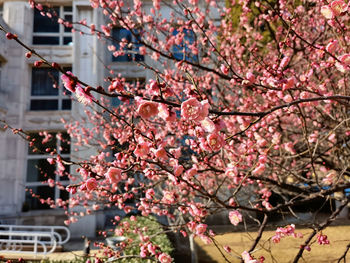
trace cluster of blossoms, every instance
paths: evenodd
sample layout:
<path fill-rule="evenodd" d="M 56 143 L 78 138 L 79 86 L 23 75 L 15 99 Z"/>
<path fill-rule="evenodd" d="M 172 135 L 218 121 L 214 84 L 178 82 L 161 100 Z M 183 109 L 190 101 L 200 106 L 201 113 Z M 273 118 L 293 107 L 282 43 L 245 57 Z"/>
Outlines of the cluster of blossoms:
<path fill-rule="evenodd" d="M 295 233 L 295 226 L 296 225 L 292 224 L 285 227 L 278 227 L 275 234 L 271 239 L 274 243 L 279 243 L 283 237 L 291 236 L 295 238 L 301 238 L 303 237 L 302 233 Z"/>
<path fill-rule="evenodd" d="M 318 244 L 323 245 L 329 245 L 330 243 L 329 239 L 328 241 L 327 235 L 325 235 L 321 233 L 320 232 L 317 236 L 317 240 Z"/>
<path fill-rule="evenodd" d="M 262 255 L 259 259 L 259 260 L 253 258 L 251 254 L 249 252 L 245 251 L 244 251 L 241 256 L 242 256 L 242 259 L 244 263 L 262 263 L 266 260 L 265 259 Z"/>
<path fill-rule="evenodd" d="M 240 212 L 236 210 L 232 211 L 230 211 L 229 214 L 229 219 L 232 225 L 237 226 L 241 221 L 242 223 L 242 216 Z"/>
<path fill-rule="evenodd" d="M 62 74 L 61 78 L 65 88 L 76 95 L 78 101 L 85 105 L 89 105 L 96 99 L 91 95 L 90 91 L 90 87 L 82 88 L 81 86 L 77 81 L 75 76 L 69 71 L 67 71 L 66 74 Z"/>

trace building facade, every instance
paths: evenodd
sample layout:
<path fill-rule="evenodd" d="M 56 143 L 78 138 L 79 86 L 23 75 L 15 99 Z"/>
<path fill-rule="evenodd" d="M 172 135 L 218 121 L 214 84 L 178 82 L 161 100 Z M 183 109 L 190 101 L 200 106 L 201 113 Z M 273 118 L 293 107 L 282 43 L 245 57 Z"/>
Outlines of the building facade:
<path fill-rule="evenodd" d="M 12 127 L 22 129 L 33 136 L 38 136 L 41 131 L 48 131 L 54 135 L 58 134 L 63 136 L 53 140 L 51 147 L 56 148 L 61 155 L 67 158 L 83 158 L 85 153 L 73 152 L 72 145 L 69 145 L 69 139 L 66 135 L 62 119 L 70 120 L 83 115 L 84 108 L 61 89 L 54 89 L 52 84 L 61 85 L 60 74 L 55 70 L 44 67 L 36 68 L 33 63 L 38 59 L 33 56 L 27 60 L 25 56 L 26 50 L 13 41 L 6 40 L 5 35 L 2 31 L 0 37 L 0 118 Z M 49 18 L 41 15 L 39 11 L 32 9 L 27 1 L 0 1 L 0 23 L 4 28 L 17 35 L 25 43 L 35 50 L 49 61 L 58 63 L 87 83 L 95 86 L 103 84 L 103 79 L 109 69 L 119 73 L 130 82 L 139 81 L 143 82 L 152 77 L 152 73 L 138 66 L 135 60 L 148 60 L 142 56 L 113 58 L 106 45 L 95 36 L 72 31 L 60 24 L 51 22 Z M 56 187 L 50 187 L 46 181 L 50 176 L 57 180 L 64 186 L 69 184 L 69 179 L 55 176 L 53 168 L 48 167 L 46 159 L 50 156 L 32 151 L 24 139 L 4 129 L 5 124 L 1 123 L 0 138 L 0 223 L 47 225 L 55 225 L 62 224 L 66 216 L 63 209 L 48 209 L 47 205 L 40 203 L 38 199 L 31 196 L 31 190 L 42 197 L 55 199 L 60 198 L 64 200 L 70 197 L 68 193 Z M 104 19 L 101 11 L 92 8 L 89 1 L 59 1 L 52 2 L 53 10 L 67 21 L 79 21 L 85 19 L 88 24 L 102 24 Z M 97 227 L 102 229 L 106 220 L 103 213 L 96 213 L 81 219 L 78 223 L 70 225 L 73 236 L 79 236 L 83 235 L 94 236 Z M 124 30 L 117 30 L 113 32 L 115 37 L 129 37 L 128 32 Z M 80 27 L 81 32 L 90 32 L 87 28 Z"/>
<path fill-rule="evenodd" d="M 41 137 L 41 131 L 48 131 L 55 137 L 49 147 L 56 149 L 63 157 L 75 160 L 84 159 L 84 156 L 90 156 L 91 152 L 75 151 L 73 144 L 69 144 L 69 137 L 66 133 L 62 120 L 73 121 L 84 115 L 84 106 L 70 98 L 70 94 L 62 89 L 53 88 L 53 85 L 62 85 L 59 72 L 47 67 L 34 68 L 34 62 L 39 59 L 34 56 L 25 58 L 26 50 L 14 41 L 6 40 L 4 32 L 0 32 L 0 118 L 13 128 L 22 129 L 33 136 Z M 32 9 L 27 1 L 0 0 L 0 24 L 9 31 L 18 35 L 20 39 L 50 62 L 56 62 L 85 82 L 92 86 L 104 85 L 104 78 L 111 70 L 131 83 L 145 83 L 154 78 L 153 72 L 138 65 L 140 61 L 152 66 L 153 61 L 147 56 L 139 55 L 137 47 L 125 56 L 113 57 L 111 52 L 107 50 L 108 42 L 99 40 L 96 35 L 90 35 L 90 29 L 80 25 L 74 25 L 75 31 L 56 23 Z M 0 124 L 0 223 L 47 225 L 62 225 L 66 217 L 63 209 L 48 209 L 47 205 L 40 203 L 37 198 L 32 198 L 32 193 L 51 199 L 68 199 L 69 195 L 58 186 L 50 187 L 47 178 L 58 180 L 63 188 L 70 183 L 67 177 L 58 177 L 55 173 L 55 168 L 49 167 L 46 159 L 51 156 L 34 152 L 23 138 L 4 129 L 4 123 Z M 85 20 L 87 25 L 94 24 L 98 27 L 103 24 L 105 18 L 100 9 L 93 9 L 88 0 L 53 0 L 42 2 L 51 4 L 53 11 L 67 21 L 80 21 Z M 106 212 L 100 211 L 84 217 L 75 224 L 70 225 L 72 235 L 78 237 L 82 235 L 94 236 L 97 229 L 103 229 L 107 220 Z M 115 28 L 112 32 L 113 38 L 119 40 L 137 41 L 127 29 Z M 172 52 L 176 59 L 196 60 L 195 57 L 184 55 L 188 54 L 186 46 L 182 49 L 175 45 Z M 170 17 L 172 11 L 171 0 L 165 5 L 161 6 L 162 17 Z M 194 37 L 191 32 L 185 32 L 185 40 L 190 44 Z M 143 1 L 143 7 L 148 11 L 152 6 L 152 1 Z"/>

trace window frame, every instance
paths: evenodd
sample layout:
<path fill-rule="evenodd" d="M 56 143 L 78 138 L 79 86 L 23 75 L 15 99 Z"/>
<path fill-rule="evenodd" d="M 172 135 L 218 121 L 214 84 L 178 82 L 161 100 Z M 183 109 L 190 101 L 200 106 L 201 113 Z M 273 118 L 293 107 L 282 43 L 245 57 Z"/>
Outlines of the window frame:
<path fill-rule="evenodd" d="M 58 32 L 36 32 L 34 31 L 35 19 L 35 12 L 40 12 L 39 10 L 35 9 L 33 15 L 33 19 L 32 40 L 32 45 L 45 46 L 69 46 L 73 45 L 73 34 L 70 30 L 70 32 L 66 32 L 65 29 L 66 27 L 62 24 L 61 24 L 56 21 L 58 25 Z M 71 16 L 73 21 L 73 8 L 71 5 L 55 5 L 51 8 L 59 8 L 59 15 L 57 18 L 61 17 L 65 20 L 66 16 Z M 34 43 L 34 38 L 37 37 L 54 37 L 58 38 L 58 44 L 56 44 Z M 66 37 L 71 37 L 72 39 L 70 43 L 64 44 L 64 38 Z M 65 11 L 64 8 L 66 7 L 71 7 L 72 9 L 71 11 Z"/>
<path fill-rule="evenodd" d="M 121 27 L 115 27 L 112 29 L 111 36 L 111 44 L 116 47 L 115 51 L 112 52 L 120 51 L 120 42 L 122 42 L 122 39 L 119 39 L 115 37 L 116 33 L 114 32 L 117 30 L 124 30 L 128 32 L 130 34 L 131 40 L 127 46 L 128 46 L 131 42 L 132 46 L 131 48 L 126 47 L 122 48 L 125 53 L 124 55 L 116 57 L 112 54 L 112 63 L 124 63 L 141 62 L 145 61 L 145 56 L 139 53 L 139 49 L 142 45 L 134 34 L 128 29 Z M 124 60 L 125 57 L 130 59 Z M 137 60 L 136 57 L 139 56 Z"/>
<path fill-rule="evenodd" d="M 47 158 L 54 158 L 50 153 L 46 153 L 34 154 L 29 151 L 31 147 L 27 143 L 26 154 L 26 163 L 25 182 L 25 186 L 26 192 L 25 190 L 24 202 L 29 205 L 27 191 L 29 196 L 30 194 L 28 189 L 32 189 L 34 187 L 38 187 L 42 186 L 47 187 L 54 188 L 54 196 L 50 198 L 54 201 L 59 198 L 61 198 L 61 192 L 59 192 L 63 190 L 58 188 L 60 187 L 55 184 L 55 187 L 50 187 L 48 182 L 42 181 L 28 181 L 29 165 L 29 160 L 43 160 L 47 163 Z M 49 134 L 53 134 L 56 138 L 56 148 L 55 148 L 57 152 L 56 156 L 59 155 L 63 158 L 70 160 L 71 156 L 71 139 L 69 135 L 66 131 L 50 131 Z M 67 135 L 69 139 L 69 153 L 61 153 L 60 147 L 62 146 L 62 141 L 56 137 L 59 133 Z M 60 180 L 60 175 L 56 172 L 58 168 L 56 163 L 55 165 L 54 180 L 64 187 L 68 186 L 70 184 L 70 180 Z M 45 208 L 29 208 L 29 210 L 45 210 L 51 208 L 49 207 Z M 35 135 L 39 137 L 39 132 L 35 131 L 29 133 L 31 137 Z M 38 194 L 40 193 L 33 192 L 33 194 Z M 29 198 L 35 198 L 34 196 Z M 39 169 L 40 167 L 35 168 Z"/>
<path fill-rule="evenodd" d="M 40 70 L 45 69 L 53 69 L 49 67 L 43 67 L 37 68 L 33 66 L 32 68 L 31 66 L 31 77 L 30 81 L 31 85 L 30 87 L 29 102 L 29 111 L 35 112 L 42 111 L 71 111 L 72 107 L 72 101 L 69 109 L 63 109 L 63 101 L 66 100 L 72 100 L 69 95 L 69 91 L 64 88 L 63 84 L 61 79 L 62 73 L 58 71 L 58 79 L 57 86 L 58 94 L 56 95 L 32 95 L 33 89 L 33 79 L 34 75 L 33 71 L 36 69 Z M 32 101 L 36 101 L 35 100 L 57 101 L 57 109 L 32 109 Z M 67 71 L 72 71 L 72 67 L 70 66 L 64 66 L 63 68 Z M 46 73 L 49 74 L 49 72 Z"/>

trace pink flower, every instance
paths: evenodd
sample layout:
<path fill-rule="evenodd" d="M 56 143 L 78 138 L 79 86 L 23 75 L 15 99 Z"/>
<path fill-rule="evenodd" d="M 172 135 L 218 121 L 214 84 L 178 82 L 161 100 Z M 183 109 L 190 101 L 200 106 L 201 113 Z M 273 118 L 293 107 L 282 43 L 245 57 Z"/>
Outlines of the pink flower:
<path fill-rule="evenodd" d="M 184 167 L 181 165 L 179 165 L 175 167 L 174 170 L 174 174 L 176 177 L 180 176 L 183 172 L 184 171 Z"/>
<path fill-rule="evenodd" d="M 176 115 L 174 111 L 169 109 L 167 105 L 165 104 L 159 103 L 158 110 L 159 111 L 158 116 L 162 118 L 164 120 L 170 122 L 172 122 L 176 120 Z"/>
<path fill-rule="evenodd" d="M 134 154 L 138 157 L 143 158 L 147 157 L 148 154 L 150 149 L 149 150 L 149 145 L 145 142 L 141 142 L 143 143 L 138 144 L 134 152 Z"/>
<path fill-rule="evenodd" d="M 340 55 L 339 59 L 344 65 L 349 66 L 350 66 L 350 54 L 345 54 L 341 56 Z"/>
<path fill-rule="evenodd" d="M 259 163 L 259 164 L 252 172 L 253 175 L 259 175 L 263 174 L 263 173 L 265 170 L 265 164 L 263 163 Z"/>
<path fill-rule="evenodd" d="M 207 136 L 207 141 L 209 146 L 213 151 L 217 151 L 221 149 L 224 146 L 225 142 L 221 135 L 220 135 L 217 133 L 213 133 Z"/>
<path fill-rule="evenodd" d="M 155 194 L 155 191 L 152 189 L 147 189 L 145 195 L 146 193 L 146 198 L 148 199 L 152 199 Z"/>
<path fill-rule="evenodd" d="M 97 182 L 95 178 L 91 178 L 86 181 L 86 186 L 87 190 L 91 191 L 97 188 Z"/>
<path fill-rule="evenodd" d="M 327 235 L 319 234 L 317 236 L 317 242 L 321 245 L 326 245 L 330 244 L 330 242 L 327 237 Z"/>
<path fill-rule="evenodd" d="M 111 34 L 111 29 L 108 27 L 104 25 L 101 25 L 102 30 L 106 36 L 110 36 Z"/>
<path fill-rule="evenodd" d="M 195 229 L 197 235 L 201 235 L 204 234 L 207 228 L 207 225 L 205 224 L 198 224 Z"/>
<path fill-rule="evenodd" d="M 188 120 L 201 121 L 205 119 L 209 113 L 209 109 L 210 105 L 209 105 L 208 101 L 204 101 L 200 102 L 195 98 L 190 98 L 182 103 L 181 106 L 181 115 Z"/>
<path fill-rule="evenodd" d="M 158 260 L 162 263 L 170 263 L 172 262 L 172 258 L 167 254 L 165 253 L 161 253 L 158 258 Z"/>
<path fill-rule="evenodd" d="M 229 215 L 229 219 L 232 225 L 237 226 L 241 221 L 242 223 L 242 216 L 240 212 L 236 210 L 232 210 L 234 211 L 230 211 Z"/>
<path fill-rule="evenodd" d="M 229 72 L 229 68 L 227 67 L 223 64 L 220 66 L 220 69 L 226 76 Z"/>
<path fill-rule="evenodd" d="M 326 47 L 326 51 L 330 52 L 328 53 L 333 53 L 335 52 L 338 45 L 338 41 L 336 40 L 332 40 Z"/>
<path fill-rule="evenodd" d="M 63 83 L 65 88 L 73 93 L 75 92 L 75 89 L 77 85 L 79 86 L 75 80 L 74 81 L 75 76 L 69 71 L 67 71 L 66 74 L 62 74 L 61 79 Z"/>
<path fill-rule="evenodd" d="M 244 262 L 245 263 L 258 263 L 258 261 L 253 258 L 249 253 L 250 252 L 244 251 L 242 254 L 242 258 Z"/>
<path fill-rule="evenodd" d="M 122 178 L 121 175 L 121 171 L 122 173 L 121 169 L 116 168 L 114 167 L 110 167 L 105 175 L 109 180 L 112 183 L 118 183 L 120 182 Z"/>
<path fill-rule="evenodd" d="M 119 79 L 114 79 L 108 89 L 110 93 L 111 92 L 115 90 L 119 92 L 123 91 L 124 90 L 124 86 L 121 80 Z"/>
<path fill-rule="evenodd" d="M 158 114 L 158 104 L 154 102 L 148 101 L 143 101 L 139 106 L 137 110 L 138 114 L 143 118 L 148 119 Z"/>
<path fill-rule="evenodd" d="M 79 102 L 85 105 L 91 104 L 95 98 L 88 92 L 84 91 L 84 89 L 79 86 L 77 86 L 76 91 L 76 96 Z"/>
<path fill-rule="evenodd" d="M 225 245 L 224 247 L 223 245 L 224 250 L 228 253 L 231 253 L 231 248 L 229 246 Z"/>
<path fill-rule="evenodd" d="M 334 14 L 332 10 L 328 5 L 325 5 L 321 7 L 321 14 L 327 19 L 332 19 L 334 18 Z"/>
<path fill-rule="evenodd" d="M 216 129 L 217 129 L 215 124 L 210 118 L 206 117 L 205 119 L 201 121 L 201 125 L 205 131 L 211 133 L 216 131 Z"/>
<path fill-rule="evenodd" d="M 167 159 L 167 153 L 163 147 L 160 148 L 155 151 L 155 156 L 158 158 L 163 159 Z"/>
<path fill-rule="evenodd" d="M 337 16 L 343 15 L 347 10 L 347 4 L 342 0 L 335 0 L 337 1 L 333 1 L 330 5 L 331 10 L 332 10 L 334 15 Z"/>
<path fill-rule="evenodd" d="M 146 55 L 146 47 L 145 46 L 141 46 L 140 48 L 139 46 L 139 51 L 141 55 Z"/>

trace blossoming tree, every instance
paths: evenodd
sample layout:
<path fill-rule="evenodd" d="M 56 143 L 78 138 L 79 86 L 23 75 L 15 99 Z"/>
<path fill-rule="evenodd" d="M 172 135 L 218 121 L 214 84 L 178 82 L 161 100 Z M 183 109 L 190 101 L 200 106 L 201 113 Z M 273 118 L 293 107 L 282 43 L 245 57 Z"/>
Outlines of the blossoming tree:
<path fill-rule="evenodd" d="M 254 254 L 268 221 L 280 213 L 288 217 L 296 217 L 295 208 L 322 199 L 325 204 L 337 198 L 337 206 L 332 208 L 327 218 L 321 222 L 310 220 L 306 223 L 313 231 L 301 244 L 293 260 L 298 263 L 305 250 L 310 250 L 315 238 L 321 244 L 333 243 L 322 233 L 348 204 L 349 200 L 345 192 L 350 187 L 349 174 L 350 135 L 349 102 L 350 39 L 348 2 L 341 0 L 305 0 L 293 1 L 277 0 L 201 1 L 195 0 L 153 1 L 151 7 L 145 1 L 91 0 L 91 6 L 104 13 L 107 22 L 103 25 L 89 25 L 83 20 L 72 24 L 59 18 L 58 22 L 75 29 L 87 28 L 101 40 L 117 41 L 111 33 L 114 27 L 121 27 L 132 33 L 134 42 L 123 39 L 107 48 L 117 57 L 133 51 L 150 58 L 148 62 L 135 62 L 154 73 L 154 79 L 144 85 L 127 85 L 125 79 L 112 71 L 107 79 L 108 84 L 94 87 L 75 76 L 53 61 L 48 61 L 31 49 L 27 56 L 38 55 L 37 67 L 44 63 L 63 72 L 62 80 L 71 94 L 90 109 L 85 112 L 91 125 L 66 123 L 66 127 L 77 145 L 93 145 L 98 153 L 85 161 L 68 162 L 57 155 L 51 162 L 78 167 L 71 177 L 80 177 L 66 189 L 71 192 L 70 206 L 85 203 L 86 210 L 82 215 L 92 213 L 88 200 L 99 200 L 99 207 L 117 207 L 128 212 L 134 208 L 125 204 L 127 200 L 134 199 L 142 216 L 153 215 L 168 217 L 168 228 L 186 235 L 196 235 L 209 242 L 215 241 L 215 236 L 205 221 L 208 216 L 225 211 L 230 222 L 236 226 L 249 217 L 260 216 L 258 235 L 252 245 L 239 253 L 243 262 L 260 262 L 259 253 Z M 143 236 L 141 257 L 152 258 L 161 262 L 171 262 L 170 258 Z M 270 242 L 279 242 L 283 236 L 297 236 L 293 224 L 277 228 Z M 224 259 L 235 248 L 224 246 L 218 247 Z M 7 37 L 26 47 L 15 34 L 7 31 Z M 121 102 L 118 107 L 110 107 L 110 98 L 118 98 Z M 167 18 L 161 13 L 163 5 L 173 11 Z M 79 215 L 72 213 L 66 224 L 74 222 Z M 32 7 L 42 10 L 42 5 L 31 0 Z M 111 251 L 109 256 L 122 257 L 119 251 Z M 123 235 L 123 226 L 116 233 Z M 122 248 L 127 246 L 127 241 L 121 244 Z"/>

